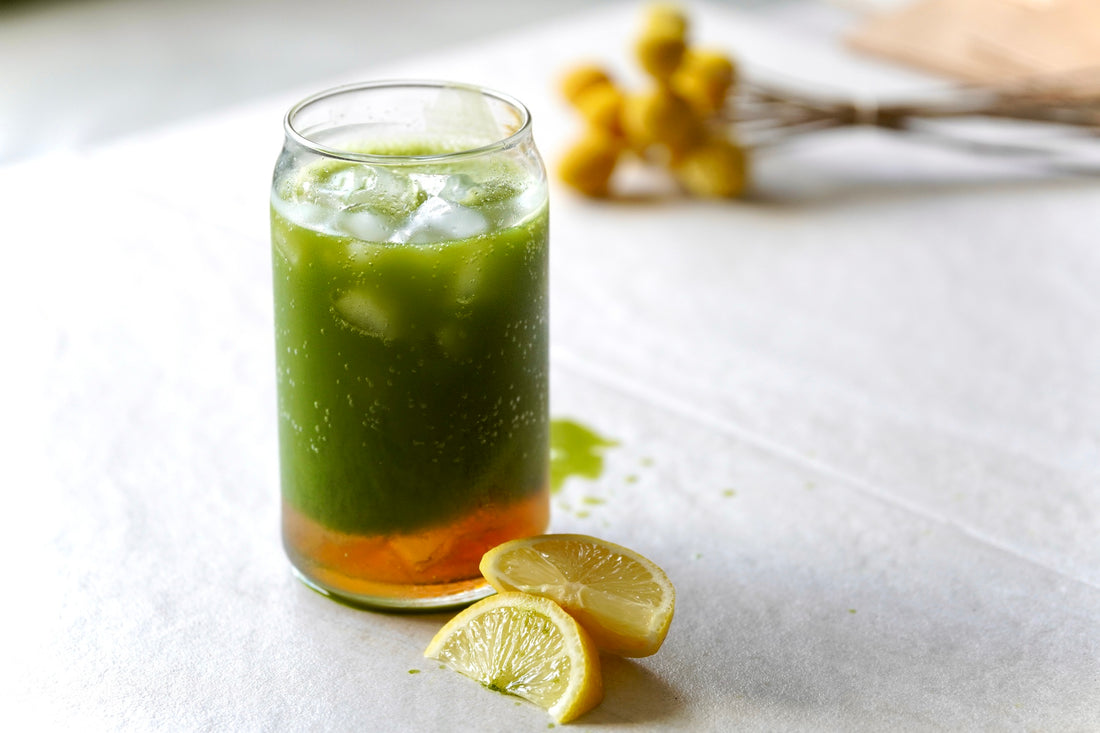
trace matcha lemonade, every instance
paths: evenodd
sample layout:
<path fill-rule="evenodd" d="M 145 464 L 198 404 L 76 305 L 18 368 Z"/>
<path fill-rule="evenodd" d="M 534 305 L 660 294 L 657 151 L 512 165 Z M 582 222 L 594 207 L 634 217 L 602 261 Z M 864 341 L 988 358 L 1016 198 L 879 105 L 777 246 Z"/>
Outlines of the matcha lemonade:
<path fill-rule="evenodd" d="M 516 101 L 471 87 L 426 83 L 346 88 L 306 100 L 287 115 L 288 141 L 275 172 L 271 210 L 284 548 L 299 575 L 314 588 L 350 602 L 385 608 L 434 607 L 466 602 L 487 592 L 477 566 L 484 551 L 506 540 L 541 533 L 548 524 L 548 222 L 545 174 L 530 136 L 529 115 Z M 388 114 L 408 106 L 397 121 L 368 118 L 376 107 Z M 344 116 L 312 108 L 344 104 Z"/>

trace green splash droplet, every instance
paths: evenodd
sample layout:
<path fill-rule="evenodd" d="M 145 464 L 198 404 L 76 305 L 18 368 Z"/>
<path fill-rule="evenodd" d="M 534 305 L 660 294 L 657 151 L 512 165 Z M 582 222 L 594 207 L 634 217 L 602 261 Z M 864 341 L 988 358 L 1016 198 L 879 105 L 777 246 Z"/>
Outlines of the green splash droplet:
<path fill-rule="evenodd" d="M 550 438 L 551 449 L 550 456 L 551 491 L 556 492 L 560 490 L 567 479 L 574 476 L 592 480 L 597 478 L 602 474 L 604 466 L 604 450 L 609 447 L 617 446 L 619 442 L 601 436 L 589 428 L 575 421 L 568 419 L 556 419 L 551 421 Z"/>

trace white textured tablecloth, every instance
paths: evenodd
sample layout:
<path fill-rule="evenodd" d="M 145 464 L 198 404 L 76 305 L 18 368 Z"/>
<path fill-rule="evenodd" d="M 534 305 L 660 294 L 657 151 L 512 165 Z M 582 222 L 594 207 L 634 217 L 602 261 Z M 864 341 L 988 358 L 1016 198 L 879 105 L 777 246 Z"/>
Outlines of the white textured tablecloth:
<path fill-rule="evenodd" d="M 554 499 L 553 530 L 592 533 L 635 548 L 665 566 L 678 590 L 677 615 L 663 650 L 644 661 L 603 660 L 607 698 L 577 729 L 698 730 L 1100 730 L 1100 183 L 1043 178 L 1001 162 L 980 161 L 866 131 L 821 137 L 759 161 L 756 200 L 731 204 L 666 199 L 649 205 L 587 202 L 553 190 L 552 413 L 577 419 L 619 442 L 598 481 L 572 480 Z M 6 563 L 0 666 L 3 713 L 35 728 L 126 730 L 544 730 L 547 715 L 422 660 L 421 651 L 447 615 L 394 616 L 352 610 L 322 598 L 292 579 L 279 543 L 267 209 L 269 173 L 281 143 L 280 117 L 298 93 L 79 156 L 42 159 L 0 170 L 4 241 L 0 288 L 5 348 L 2 387 L 7 518 L 0 544 Z M 448 77 L 502 88 L 529 102 L 541 150 L 552 163 L 578 124 L 553 93 L 553 76 L 570 60 L 590 56 L 624 69 L 637 7 L 624 5 L 390 68 L 361 70 L 335 82 L 382 76 Z M 819 25 L 780 24 L 697 4 L 698 37 L 736 49 L 748 66 L 871 93 L 908 92 L 927 82 L 847 55 Z"/>

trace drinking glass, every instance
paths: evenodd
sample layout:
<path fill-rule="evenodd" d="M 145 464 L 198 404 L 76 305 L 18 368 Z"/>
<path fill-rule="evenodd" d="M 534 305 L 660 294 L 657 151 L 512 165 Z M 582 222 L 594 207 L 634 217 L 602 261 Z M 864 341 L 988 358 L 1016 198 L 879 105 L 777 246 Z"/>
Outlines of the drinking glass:
<path fill-rule="evenodd" d="M 528 109 L 509 95 L 469 85 L 431 81 L 396 81 L 351 85 L 322 92 L 295 105 L 285 117 L 285 143 L 273 173 L 271 216 L 283 545 L 297 576 L 314 589 L 351 604 L 381 609 L 423 609 L 462 605 L 490 592 L 477 570 L 482 553 L 500 542 L 545 531 L 548 521 L 548 207 L 546 173 L 534 143 Z"/>

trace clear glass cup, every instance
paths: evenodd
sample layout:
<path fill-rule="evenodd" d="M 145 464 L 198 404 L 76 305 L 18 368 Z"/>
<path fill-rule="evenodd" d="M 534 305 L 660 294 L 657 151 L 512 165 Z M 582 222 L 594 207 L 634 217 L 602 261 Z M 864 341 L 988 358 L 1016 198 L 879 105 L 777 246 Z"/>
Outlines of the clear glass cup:
<path fill-rule="evenodd" d="M 283 544 L 297 575 L 312 588 L 351 604 L 384 609 L 422 609 L 462 605 L 490 592 L 477 570 L 481 554 L 502 541 L 543 532 L 548 524 L 548 211 L 546 174 L 532 137 L 529 112 L 508 95 L 468 85 L 429 81 L 401 81 L 352 85 L 316 94 L 293 107 L 285 118 L 286 142 L 274 170 L 271 204 Z"/>

